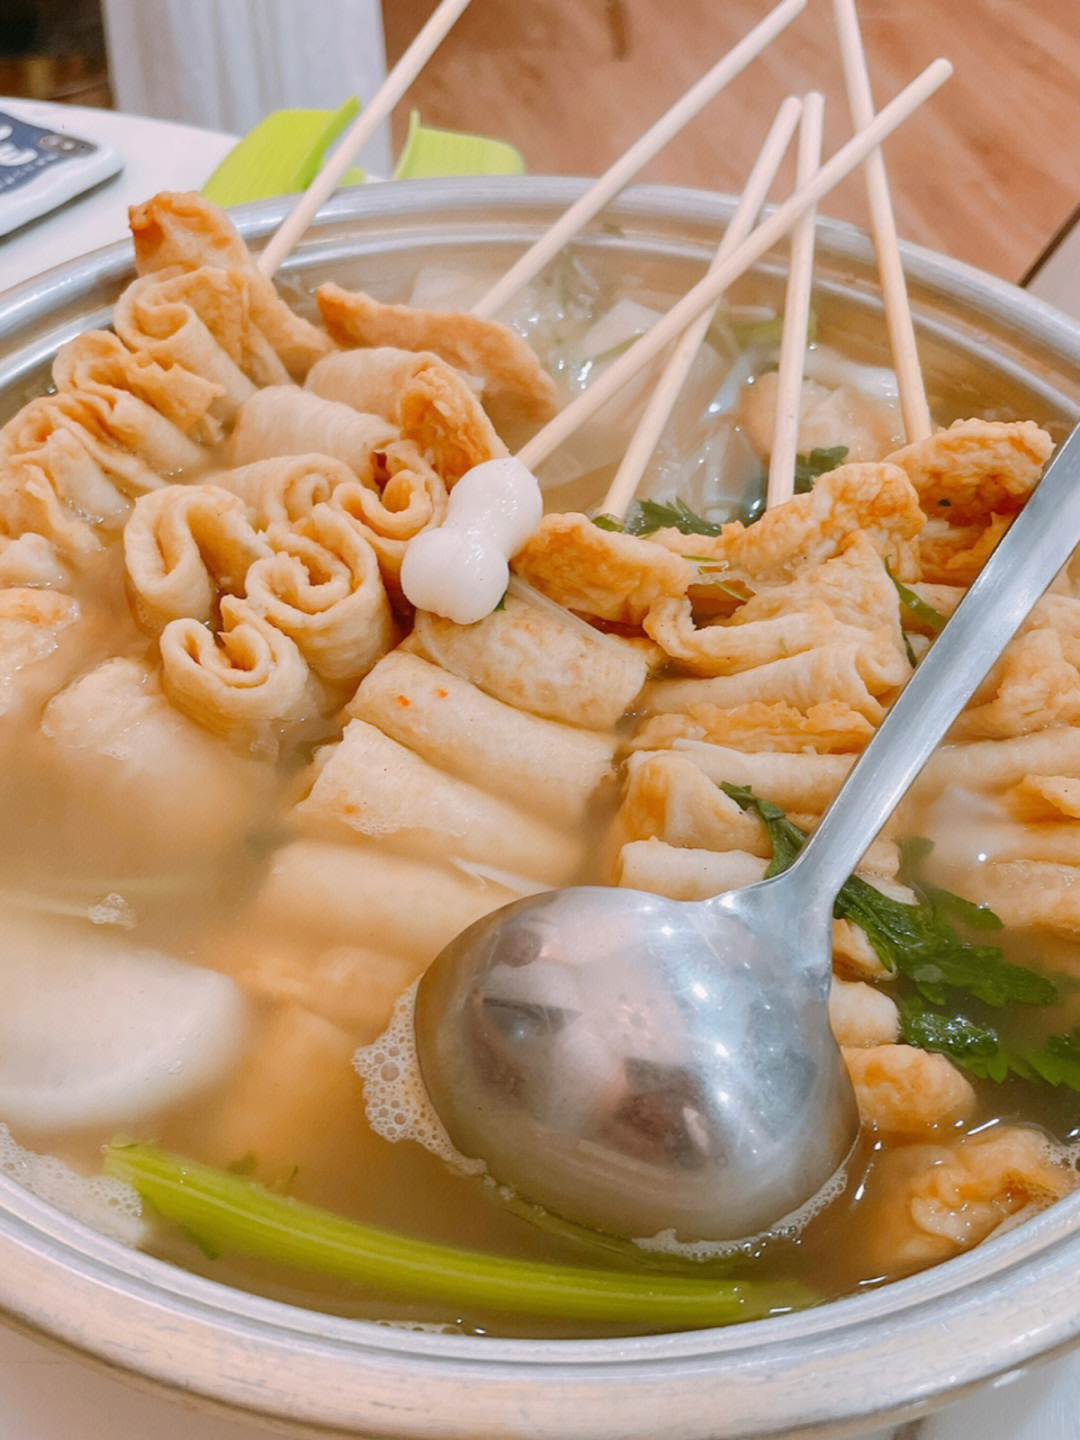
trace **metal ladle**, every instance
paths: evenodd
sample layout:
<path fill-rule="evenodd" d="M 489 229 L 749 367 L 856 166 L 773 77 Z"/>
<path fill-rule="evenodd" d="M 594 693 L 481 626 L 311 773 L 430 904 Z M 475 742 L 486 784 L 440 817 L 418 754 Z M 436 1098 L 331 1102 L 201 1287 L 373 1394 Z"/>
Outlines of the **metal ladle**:
<path fill-rule="evenodd" d="M 828 1021 L 833 901 L 843 883 L 1044 589 L 1067 560 L 1080 534 L 1080 427 L 1062 446 L 1037 488 L 902 692 L 794 865 L 775 878 L 701 902 L 681 902 L 618 888 L 578 887 L 526 898 L 477 921 L 442 952 L 418 985 L 414 1033 L 424 1085 L 455 1146 L 466 1156 L 482 1159 L 495 1180 L 562 1216 L 611 1234 L 640 1237 L 671 1229 L 681 1241 L 742 1239 L 765 1231 L 824 1193 L 842 1171 L 858 1132 L 853 1090 Z"/>

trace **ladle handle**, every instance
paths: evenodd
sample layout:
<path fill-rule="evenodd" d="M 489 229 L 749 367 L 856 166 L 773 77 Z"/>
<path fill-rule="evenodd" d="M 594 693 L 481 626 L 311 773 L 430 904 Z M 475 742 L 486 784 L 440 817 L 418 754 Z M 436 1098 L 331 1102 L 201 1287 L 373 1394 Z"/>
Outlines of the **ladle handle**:
<path fill-rule="evenodd" d="M 1080 429 L 1078 425 L 1059 449 L 1036 489 L 917 668 L 788 874 L 798 877 L 804 892 L 832 900 L 1004 648 L 1080 541 Z"/>

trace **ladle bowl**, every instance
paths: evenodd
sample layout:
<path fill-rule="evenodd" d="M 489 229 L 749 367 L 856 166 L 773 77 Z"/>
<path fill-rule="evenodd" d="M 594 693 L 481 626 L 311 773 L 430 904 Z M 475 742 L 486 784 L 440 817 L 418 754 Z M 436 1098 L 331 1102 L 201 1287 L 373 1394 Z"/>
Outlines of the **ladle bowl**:
<path fill-rule="evenodd" d="M 680 903 L 617 888 L 579 887 L 528 898 L 479 920 L 441 953 L 418 986 L 415 1016 L 417 1052 L 425 1088 L 454 1145 L 467 1157 L 482 1160 L 495 1180 L 559 1214 L 602 1231 L 638 1238 L 673 1229 L 679 1241 L 746 1239 L 766 1231 L 803 1206 L 823 1199 L 855 1141 L 858 1125 L 854 1096 L 828 1021 L 832 907 L 845 880 L 1032 607 L 1068 558 L 1080 535 L 1080 428 L 1061 446 L 1038 487 L 885 718 L 813 835 L 789 870 L 764 882 L 705 901 Z"/>
<path fill-rule="evenodd" d="M 774 1224 L 828 1184 L 851 1151 L 858 1121 L 851 1083 L 827 1022 L 827 988 L 818 965 L 813 973 L 716 901 L 689 904 L 629 890 L 592 887 L 564 890 L 518 902 L 466 930 L 441 957 L 417 993 L 416 1023 L 423 1075 L 432 1102 L 461 1152 L 488 1160 L 494 1174 L 568 1219 L 621 1235 L 646 1236 L 670 1229 L 688 1240 L 741 1238 Z"/>

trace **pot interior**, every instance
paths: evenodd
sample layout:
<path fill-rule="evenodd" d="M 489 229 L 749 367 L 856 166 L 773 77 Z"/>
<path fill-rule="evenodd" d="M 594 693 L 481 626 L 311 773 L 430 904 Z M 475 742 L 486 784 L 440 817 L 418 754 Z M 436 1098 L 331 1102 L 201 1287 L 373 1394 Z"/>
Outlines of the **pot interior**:
<path fill-rule="evenodd" d="M 921 1409 L 980 1381 L 1070 1343 L 1080 1331 L 1080 1312 L 1063 1279 L 1080 1258 L 1080 1196 L 1063 1202 L 1028 1225 L 921 1275 L 814 1310 L 718 1331 L 617 1340 L 515 1341 L 414 1333 L 302 1310 L 275 1300 L 245 1295 L 131 1252 L 97 1235 L 0 1176 L 0 1301 L 13 1319 L 105 1361 L 167 1385 L 311 1431 L 403 1437 L 524 1433 L 572 1437 L 834 1435 Z M 391 301 L 407 295 L 416 274 L 432 260 L 480 279 L 496 275 L 580 193 L 574 181 L 513 179 L 373 185 L 344 193 L 330 205 L 282 270 L 281 288 L 299 309 L 314 312 L 314 287 L 329 279 Z M 927 387 L 935 413 L 942 420 L 973 413 L 1035 420 L 1061 439 L 1080 413 L 1080 329 L 1023 293 L 936 256 L 909 248 L 905 261 Z M 705 192 L 646 187 L 625 192 L 572 248 L 591 273 L 617 277 L 632 296 L 663 309 L 699 279 L 733 203 Z M 50 360 L 62 343 L 85 330 L 107 324 L 111 305 L 132 274 L 129 247 L 118 245 L 0 297 L 0 422 L 48 385 Z M 819 339 L 868 364 L 889 364 L 872 248 L 857 231 L 821 221 L 814 296 Z M 785 257 L 777 253 L 731 290 L 731 301 L 782 307 Z M 248 238 L 270 234 L 285 207 L 260 204 L 236 213 Z"/>

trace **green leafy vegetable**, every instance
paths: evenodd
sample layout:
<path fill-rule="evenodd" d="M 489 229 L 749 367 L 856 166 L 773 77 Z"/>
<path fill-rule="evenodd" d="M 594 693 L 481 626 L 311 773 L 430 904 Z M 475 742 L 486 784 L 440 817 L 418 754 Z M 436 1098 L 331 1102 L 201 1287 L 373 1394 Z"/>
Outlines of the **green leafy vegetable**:
<path fill-rule="evenodd" d="M 976 1022 L 964 1014 L 948 1013 L 929 1007 L 915 991 L 900 1000 L 901 1036 L 908 1043 L 928 1051 L 946 1054 L 962 1067 L 979 1076 L 1000 1082 L 1006 1078 L 1011 1068 L 1007 1057 L 1002 1049 L 996 1028 Z"/>
<path fill-rule="evenodd" d="M 751 788 L 723 782 L 718 787 L 744 810 L 753 809 L 763 821 L 768 831 L 773 850 L 772 859 L 766 871 L 766 879 L 784 871 L 792 864 L 806 838 L 806 832 L 789 820 L 782 808 L 755 794 Z"/>
<path fill-rule="evenodd" d="M 947 617 L 931 606 L 915 592 L 898 580 L 893 574 L 886 559 L 885 568 L 896 590 L 902 606 L 921 624 L 932 630 L 935 634 L 941 631 L 947 622 Z"/>
<path fill-rule="evenodd" d="M 900 841 L 900 879 L 940 916 L 960 924 L 970 930 L 1002 930 L 1003 923 L 999 916 L 987 905 L 975 903 L 927 881 L 923 873 L 923 865 L 933 850 L 934 843 L 926 837 L 912 836 Z"/>
<path fill-rule="evenodd" d="M 759 478 L 749 485 L 744 493 L 744 500 L 738 515 L 739 522 L 747 527 L 758 521 L 765 512 L 766 507 L 765 496 L 767 478 L 763 473 Z"/>
<path fill-rule="evenodd" d="M 680 497 L 669 501 L 644 500 L 634 503 L 624 522 L 611 515 L 601 514 L 593 517 L 593 523 L 603 530 L 622 532 L 637 536 L 646 536 L 664 528 L 673 528 L 685 535 L 697 534 L 712 537 L 722 533 L 724 522 L 711 521 L 698 514 Z M 840 465 L 848 453 L 847 446 L 815 448 L 805 455 L 796 456 L 794 486 L 795 493 L 807 493 L 816 478 Z M 739 517 L 744 526 L 753 523 L 764 511 L 764 497 L 758 495 L 744 507 Z"/>
<path fill-rule="evenodd" d="M 976 1076 L 999 1082 L 1010 1076 L 1080 1091 L 1080 1028 L 1043 1038 L 1031 1037 L 1021 1017 L 1033 1008 L 1051 1005 L 1059 998 L 1058 987 L 1043 974 L 1008 961 L 997 946 L 969 944 L 954 928 L 954 921 L 969 929 L 999 929 L 1002 923 L 993 911 L 924 881 L 920 868 L 934 846 L 925 837 L 913 837 L 901 846 L 901 876 L 920 897 L 917 905 L 894 900 L 856 876 L 848 878 L 837 897 L 834 913 L 859 925 L 888 969 L 904 976 L 911 986 L 899 999 L 902 1037 L 910 1045 L 943 1054 Z M 774 852 L 767 874 L 777 874 L 792 864 L 806 838 L 777 805 L 754 795 L 751 789 L 724 783 L 719 787 L 743 808 L 756 811 L 768 829 Z"/>
<path fill-rule="evenodd" d="M 829 448 L 816 447 L 807 454 L 796 455 L 794 474 L 793 489 L 795 494 L 809 493 L 818 477 L 834 469 L 843 462 L 848 453 L 848 447 L 842 445 Z M 751 487 L 739 515 L 740 522 L 748 526 L 760 519 L 766 510 L 765 496 L 766 482 L 763 476 L 759 483 Z"/>
<path fill-rule="evenodd" d="M 719 535 L 723 527 L 721 523 L 709 521 L 694 512 L 683 500 L 677 498 L 670 502 L 647 500 L 637 502 L 628 516 L 625 527 L 627 533 L 635 535 L 647 535 L 663 528 L 673 528 L 684 534 L 696 534 L 708 536 Z"/>
<path fill-rule="evenodd" d="M 885 967 L 910 979 L 924 999 L 933 1005 L 944 1006 L 951 992 L 959 991 L 996 1008 L 1012 1003 L 1041 1006 L 1050 1005 L 1058 998 L 1057 988 L 1045 975 L 1008 961 L 996 946 L 970 944 L 952 927 L 944 906 L 924 902 L 914 905 L 891 898 L 854 874 L 846 881 L 838 894 L 833 913 L 860 926 Z M 754 795 L 750 788 L 724 784 L 720 788 L 744 809 L 754 809 L 766 824 L 774 850 L 768 874 L 779 873 L 792 863 L 806 837 L 777 806 Z"/>
<path fill-rule="evenodd" d="M 847 446 L 840 445 L 833 447 L 815 447 L 806 455 L 798 454 L 795 461 L 794 480 L 794 490 L 796 494 L 809 492 L 812 488 L 814 481 L 822 475 L 830 472 L 843 463 L 849 451 Z"/>
<path fill-rule="evenodd" d="M 945 1055 L 977 1076 L 1001 1082 L 1011 1074 L 1030 1081 L 1039 1081 L 1080 1091 L 1080 1027 L 1037 1040 L 1012 1034 L 1001 1016 L 969 1013 L 975 1007 L 968 1006 L 965 1012 L 950 1013 L 929 1005 L 916 992 L 902 998 L 900 1004 L 902 1037 L 910 1044 Z"/>
<path fill-rule="evenodd" d="M 974 944 L 962 939 L 941 913 L 926 905 L 913 905 L 890 898 L 857 876 L 850 877 L 837 900 L 837 913 L 862 927 L 876 953 L 889 968 L 907 976 L 930 1002 L 943 1005 L 950 990 L 960 990 L 997 1008 L 1012 1003 L 1043 1006 L 1053 1004 L 1058 998 L 1057 988 L 1045 975 L 1008 961 L 998 947 Z"/>
<path fill-rule="evenodd" d="M 673 1329 L 705 1327 L 758 1317 L 811 1304 L 818 1297 L 798 1282 L 764 1282 L 666 1273 L 646 1268 L 638 1272 L 530 1262 L 438 1244 L 374 1229 L 273 1192 L 250 1178 L 205 1166 L 142 1143 L 116 1139 L 105 1148 L 105 1172 L 127 1181 L 156 1212 L 188 1233 L 208 1254 L 237 1253 L 410 1296 L 522 1314 Z"/>

